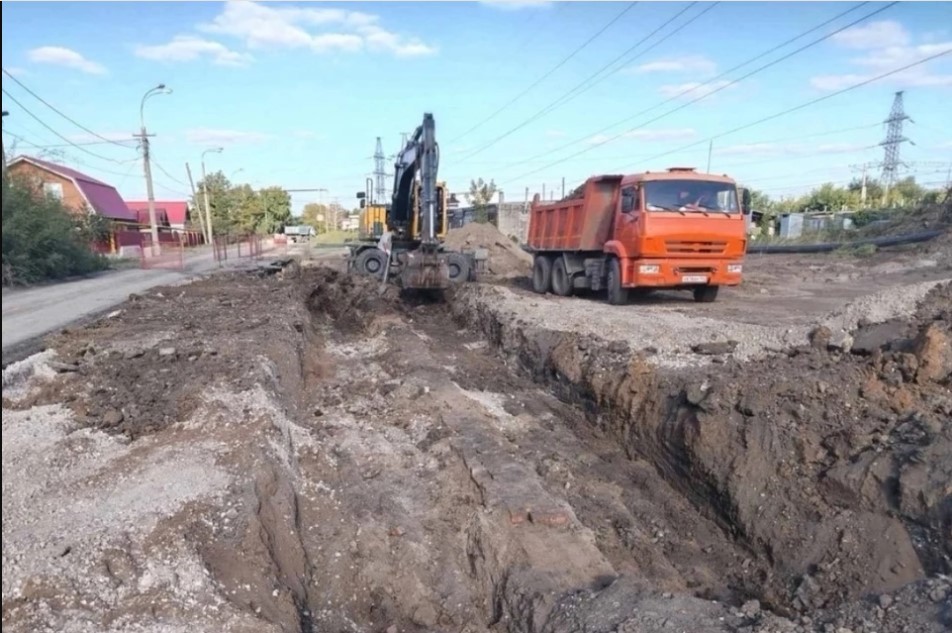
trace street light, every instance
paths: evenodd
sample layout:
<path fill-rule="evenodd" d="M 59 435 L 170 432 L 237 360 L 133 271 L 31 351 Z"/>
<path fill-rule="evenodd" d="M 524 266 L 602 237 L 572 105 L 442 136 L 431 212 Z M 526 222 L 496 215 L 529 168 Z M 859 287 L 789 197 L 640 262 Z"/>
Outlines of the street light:
<path fill-rule="evenodd" d="M 205 155 L 209 153 L 221 153 L 225 149 L 221 146 L 216 148 L 207 149 L 201 153 L 201 159 L 203 194 L 204 204 L 205 208 L 206 224 L 208 228 L 209 240 L 214 249 L 214 239 L 212 225 L 212 220 L 210 212 L 207 177 L 205 163 Z"/>
<path fill-rule="evenodd" d="M 147 99 L 158 94 L 171 94 L 172 90 L 168 88 L 162 83 L 144 93 L 140 103 L 140 138 L 143 150 L 143 166 L 146 180 L 149 217 L 151 228 L 152 248 L 155 255 L 162 250 L 159 243 L 158 230 L 155 209 L 154 191 L 151 171 L 149 139 L 144 120 L 144 107 Z"/>

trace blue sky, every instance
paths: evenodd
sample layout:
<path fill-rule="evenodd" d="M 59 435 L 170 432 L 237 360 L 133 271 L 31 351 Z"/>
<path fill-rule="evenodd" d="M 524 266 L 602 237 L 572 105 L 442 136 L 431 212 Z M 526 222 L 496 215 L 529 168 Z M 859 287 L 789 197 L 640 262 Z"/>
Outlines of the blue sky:
<path fill-rule="evenodd" d="M 907 125 L 903 155 L 924 182 L 944 182 L 952 154 L 952 53 L 793 113 L 732 134 L 721 134 L 924 58 L 952 50 L 952 8 L 946 3 L 901 2 L 861 21 L 886 3 L 869 3 L 761 59 L 718 79 L 720 74 L 860 3 L 656 3 L 501 1 L 494 2 L 256 3 L 241 0 L 227 3 L 3 2 L 2 67 L 29 89 L 84 126 L 110 139 L 126 140 L 138 126 L 138 102 L 145 91 L 162 81 L 174 91 L 148 100 L 145 121 L 152 134 L 157 198 L 182 198 L 187 191 L 186 160 L 197 174 L 201 152 L 222 145 L 224 152 L 207 156 L 208 166 L 256 186 L 328 189 L 327 193 L 296 194 L 295 205 L 336 198 L 349 207 L 371 171 L 375 138 L 381 135 L 387 154 L 397 151 L 401 132 L 411 132 L 426 111 L 434 112 L 441 149 L 441 175 L 454 191 L 465 191 L 470 178 L 496 179 L 510 201 L 545 188 L 572 187 L 593 173 L 630 172 L 684 165 L 706 168 L 709 138 L 715 136 L 711 171 L 724 172 L 775 195 L 793 195 L 823 181 L 848 182 L 852 165 L 882 159 L 883 125 L 896 90 L 905 89 L 905 108 L 915 122 Z M 145 185 L 135 149 L 102 143 L 53 111 L 4 74 L 3 95 L 5 146 L 23 154 L 43 152 L 117 186 L 127 199 L 144 198 Z M 858 19 L 859 23 L 732 86 L 726 83 Z M 586 90 L 557 107 L 546 109 L 579 84 Z M 674 17 L 669 25 L 628 53 L 638 41 Z M 56 132 L 33 120 L 24 107 Z"/>

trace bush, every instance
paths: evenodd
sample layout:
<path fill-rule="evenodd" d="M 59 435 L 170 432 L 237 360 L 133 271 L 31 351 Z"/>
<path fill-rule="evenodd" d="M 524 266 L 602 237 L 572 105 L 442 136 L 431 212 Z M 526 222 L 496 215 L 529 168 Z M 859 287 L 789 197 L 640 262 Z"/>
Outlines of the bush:
<path fill-rule="evenodd" d="M 2 285 L 24 284 L 90 273 L 107 268 L 107 260 L 89 248 L 89 224 L 84 218 L 75 216 L 55 197 L 45 194 L 25 180 L 10 178 L 2 183 Z"/>

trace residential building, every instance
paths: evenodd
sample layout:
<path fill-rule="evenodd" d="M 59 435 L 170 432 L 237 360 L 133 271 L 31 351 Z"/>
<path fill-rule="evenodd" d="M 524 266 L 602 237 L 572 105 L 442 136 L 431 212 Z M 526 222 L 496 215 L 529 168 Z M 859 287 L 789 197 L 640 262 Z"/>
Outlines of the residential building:
<path fill-rule="evenodd" d="M 155 201 L 156 220 L 158 225 L 181 230 L 185 230 L 191 215 L 191 210 L 187 201 Z M 144 225 L 151 225 L 147 201 L 131 201 L 126 203 L 131 211 L 137 214 L 138 222 Z"/>
<path fill-rule="evenodd" d="M 137 216 L 128 207 L 116 189 L 110 185 L 74 169 L 52 162 L 28 156 L 19 156 L 9 163 L 7 171 L 11 177 L 22 176 L 32 180 L 45 191 L 62 200 L 66 207 L 77 213 L 90 212 L 121 223 L 137 223 Z"/>

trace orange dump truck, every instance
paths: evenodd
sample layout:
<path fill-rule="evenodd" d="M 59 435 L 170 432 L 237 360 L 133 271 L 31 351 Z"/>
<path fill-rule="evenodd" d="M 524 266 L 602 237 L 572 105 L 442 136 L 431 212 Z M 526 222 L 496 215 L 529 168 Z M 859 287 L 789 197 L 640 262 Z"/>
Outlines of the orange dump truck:
<path fill-rule="evenodd" d="M 605 175 L 588 178 L 579 195 L 558 202 L 540 203 L 538 196 L 532 201 L 527 249 L 534 254 L 533 287 L 536 292 L 568 296 L 578 289 L 605 290 L 610 304 L 625 304 L 631 290 L 640 291 L 663 288 L 692 290 L 696 302 L 715 301 L 720 286 L 740 285 L 746 245 L 746 222 L 744 211 L 749 207 L 748 194 L 740 202 L 735 181 L 725 176 L 698 173 L 692 168 L 672 168 L 662 172 L 648 172 L 631 175 Z"/>

